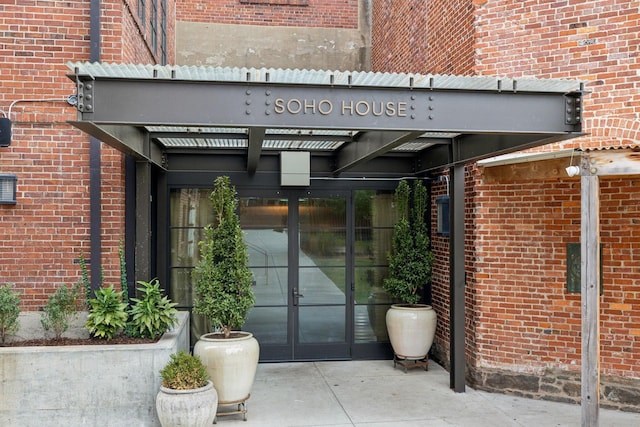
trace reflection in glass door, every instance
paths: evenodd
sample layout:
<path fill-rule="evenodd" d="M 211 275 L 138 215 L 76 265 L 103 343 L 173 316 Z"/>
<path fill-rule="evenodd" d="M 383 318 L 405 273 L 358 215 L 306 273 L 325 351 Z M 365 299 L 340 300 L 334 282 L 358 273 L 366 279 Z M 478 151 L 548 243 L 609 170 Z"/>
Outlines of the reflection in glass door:
<path fill-rule="evenodd" d="M 289 284 L 289 205 L 287 197 L 241 197 L 239 205 L 239 215 L 249 253 L 249 264 L 254 276 L 254 293 L 256 302 L 250 313 L 243 329 L 252 332 L 261 343 L 261 359 L 276 360 L 291 360 L 293 355 L 291 345 L 291 325 L 292 321 L 289 308 L 290 295 Z"/>
<path fill-rule="evenodd" d="M 250 267 L 253 273 L 256 304 L 251 310 L 243 329 L 254 333 L 261 346 L 261 361 L 354 359 L 387 357 L 390 352 L 384 317 L 390 301 L 381 287 L 387 271 L 386 255 L 390 247 L 392 229 L 396 217 L 393 205 L 393 189 L 380 190 L 320 191 L 301 191 L 263 190 L 240 193 L 239 214 L 248 247 Z M 211 222 L 210 189 L 182 189 L 171 190 L 169 288 L 170 296 L 183 309 L 190 309 L 194 300 L 191 273 L 199 257 L 198 243 L 202 237 L 203 226 Z M 191 315 L 192 344 L 201 334 L 209 331 L 206 319 L 197 315 Z"/>
<path fill-rule="evenodd" d="M 343 196 L 318 197 L 313 195 L 298 199 L 299 227 L 297 266 L 297 283 L 292 290 L 295 325 L 294 351 L 297 360 L 313 359 L 316 354 L 323 354 L 325 359 L 334 358 L 345 358 L 350 356 L 348 344 L 349 308 L 347 304 L 351 293 L 351 281 L 347 276 L 347 254 L 349 250 L 347 242 L 347 199 Z"/>

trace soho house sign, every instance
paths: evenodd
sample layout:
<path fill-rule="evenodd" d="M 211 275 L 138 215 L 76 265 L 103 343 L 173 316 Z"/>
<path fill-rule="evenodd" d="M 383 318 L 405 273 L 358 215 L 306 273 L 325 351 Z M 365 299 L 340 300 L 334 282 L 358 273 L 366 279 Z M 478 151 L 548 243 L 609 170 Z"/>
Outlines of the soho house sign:
<path fill-rule="evenodd" d="M 407 102 L 398 101 L 344 100 L 335 103 L 331 100 L 327 99 L 307 99 L 293 98 L 289 99 L 279 98 L 275 98 L 273 113 L 280 114 L 310 114 L 331 115 L 336 109 L 336 113 L 345 116 L 366 116 L 407 117 L 407 111 L 409 107 Z"/>

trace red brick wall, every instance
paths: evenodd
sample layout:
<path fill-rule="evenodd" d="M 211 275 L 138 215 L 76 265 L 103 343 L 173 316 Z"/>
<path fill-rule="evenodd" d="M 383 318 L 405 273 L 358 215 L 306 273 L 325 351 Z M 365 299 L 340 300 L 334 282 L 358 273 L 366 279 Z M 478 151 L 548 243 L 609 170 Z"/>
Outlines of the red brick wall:
<path fill-rule="evenodd" d="M 268 1 L 254 0 L 250 1 L 236 0 L 178 0 L 177 21 L 222 23 L 252 25 L 339 28 L 358 28 L 358 0 L 276 0 Z"/>
<path fill-rule="evenodd" d="M 557 181 L 478 184 L 476 230 L 477 280 L 471 287 L 477 295 L 478 308 L 473 320 L 477 325 L 477 365 L 485 367 L 517 367 L 533 371 L 551 367 L 580 370 L 580 328 L 581 320 L 579 295 L 566 293 L 566 243 L 580 241 L 580 187 L 578 181 L 564 179 Z M 640 28 L 640 14 L 625 1 L 566 1 L 562 3 L 530 1 L 491 1 L 480 5 L 477 10 L 476 69 L 479 74 L 506 75 L 512 77 L 567 78 L 587 81 L 589 93 L 585 98 L 585 130 L 592 133 L 591 137 L 568 141 L 560 146 L 600 147 L 639 143 L 637 115 L 640 110 L 640 95 L 636 89 L 640 65 L 637 53 L 637 35 Z M 640 300 L 636 289 L 640 281 L 640 272 L 636 267 L 640 253 L 639 178 L 623 179 L 602 178 L 601 183 L 601 215 L 603 252 L 604 294 L 601 301 L 602 374 L 640 378 L 640 341 L 637 323 L 640 318 Z"/>
<path fill-rule="evenodd" d="M 0 148 L 0 173 L 16 174 L 18 178 L 17 205 L 0 205 L 0 284 L 13 283 L 20 292 L 25 310 L 36 310 L 46 303 L 48 295 L 57 287 L 79 281 L 79 267 L 74 261 L 80 253 L 90 258 L 89 230 L 89 138 L 65 122 L 76 118 L 75 109 L 62 100 L 75 92 L 75 85 L 67 77 L 66 61 L 85 61 L 89 59 L 89 2 L 68 0 L 15 1 L 3 1 L 0 17 L 0 109 L 7 114 L 13 101 L 54 99 L 54 102 L 16 102 L 11 109 L 13 138 L 10 148 Z M 118 244 L 124 239 L 124 175 L 122 154 L 103 144 L 101 168 L 102 180 L 102 246 L 105 281 L 119 284 Z M 105 62 L 155 62 L 135 27 L 135 3 L 119 0 L 102 0 L 102 45 L 101 60 Z M 169 0 L 171 29 L 175 10 L 173 2 Z M 173 61 L 173 38 L 170 33 L 170 61 Z"/>
<path fill-rule="evenodd" d="M 473 6 L 471 0 L 438 0 L 426 2 L 410 1 L 395 1 L 388 0 L 373 2 L 372 23 L 372 65 L 374 71 L 465 75 L 473 73 Z"/>

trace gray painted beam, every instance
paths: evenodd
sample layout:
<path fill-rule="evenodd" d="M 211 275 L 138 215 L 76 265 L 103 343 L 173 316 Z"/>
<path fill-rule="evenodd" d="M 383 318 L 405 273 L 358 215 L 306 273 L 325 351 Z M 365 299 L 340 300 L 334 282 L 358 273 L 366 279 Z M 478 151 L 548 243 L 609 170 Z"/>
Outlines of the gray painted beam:
<path fill-rule="evenodd" d="M 249 131 L 248 142 L 247 165 L 247 170 L 250 175 L 252 175 L 256 172 L 261 154 L 263 141 L 265 136 L 265 128 L 250 128 Z"/>
<path fill-rule="evenodd" d="M 450 240 L 449 244 L 450 256 L 450 344 L 450 387 L 456 392 L 465 392 L 465 369 L 466 365 L 465 350 L 465 334 L 466 330 L 465 309 L 465 214 L 464 206 L 465 202 L 465 164 L 457 164 L 449 169 L 450 173 Z"/>
<path fill-rule="evenodd" d="M 456 138 L 457 145 L 456 159 L 453 163 L 449 161 L 449 147 L 444 145 L 432 147 L 420 153 L 418 162 L 420 166 L 418 173 L 431 171 L 453 166 L 454 162 L 464 163 L 533 147 L 576 137 L 583 134 L 571 134 L 554 135 L 544 134 L 483 134 L 463 135 Z"/>
<path fill-rule="evenodd" d="M 392 149 L 404 143 L 412 141 L 419 137 L 424 132 L 391 132 L 371 131 L 357 134 L 353 141 L 344 145 L 337 155 L 336 162 L 337 166 L 333 173 L 338 174 L 344 172 L 372 159 L 386 153 Z"/>
<path fill-rule="evenodd" d="M 135 278 L 134 283 L 140 280 L 150 280 L 151 274 L 151 257 L 152 251 L 151 244 L 152 222 L 151 217 L 152 213 L 151 206 L 151 187 L 152 183 L 151 174 L 151 164 L 145 161 L 138 161 L 136 164 L 136 222 L 135 231 L 136 235 L 135 260 Z"/>
<path fill-rule="evenodd" d="M 118 125 L 106 125 L 96 126 L 95 124 L 87 122 L 77 122 L 73 121 L 71 124 L 124 153 L 132 156 L 139 160 L 146 160 L 159 167 L 163 167 L 162 156 L 161 149 L 147 138 L 147 134 L 141 129 L 132 126 Z"/>
<path fill-rule="evenodd" d="M 446 90 L 398 87 L 384 88 L 336 86 L 332 87 L 296 84 L 205 82 L 166 80 L 104 79 L 98 77 L 81 87 L 91 86 L 93 103 L 79 106 L 80 121 L 89 121 L 97 124 L 207 126 L 366 130 L 433 131 L 467 133 L 563 133 L 580 131 L 580 124 L 568 124 L 565 113 L 567 96 L 557 93 L 488 92 L 465 90 Z"/>

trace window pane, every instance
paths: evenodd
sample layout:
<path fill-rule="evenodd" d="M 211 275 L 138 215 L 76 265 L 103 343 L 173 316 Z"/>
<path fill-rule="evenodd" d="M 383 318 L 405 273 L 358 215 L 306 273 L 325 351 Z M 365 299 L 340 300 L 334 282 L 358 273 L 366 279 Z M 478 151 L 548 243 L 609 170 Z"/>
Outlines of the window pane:
<path fill-rule="evenodd" d="M 243 329 L 251 332 L 261 344 L 283 344 L 287 342 L 287 307 L 253 307 L 249 313 Z"/>
<path fill-rule="evenodd" d="M 345 304 L 345 268 L 325 267 L 321 268 L 317 267 L 310 267 L 308 268 L 300 268 L 299 273 L 299 293 L 305 296 L 299 299 L 299 305 L 322 304 Z"/>
<path fill-rule="evenodd" d="M 171 268 L 171 280 L 170 294 L 172 301 L 183 307 L 188 307 L 192 306 L 193 296 L 191 276 L 192 268 Z"/>
<path fill-rule="evenodd" d="M 298 334 L 300 343 L 324 343 L 345 342 L 345 306 L 331 306 L 329 307 L 300 307 L 299 314 L 299 325 Z"/>
<path fill-rule="evenodd" d="M 213 215 L 209 198 L 211 191 L 210 189 L 178 189 L 171 191 L 170 198 L 170 204 L 171 208 L 170 217 L 170 226 L 177 227 L 203 227 L 213 221 Z"/>
<path fill-rule="evenodd" d="M 171 266 L 194 266 L 199 259 L 199 242 L 203 237 L 204 230 L 201 228 L 174 228 L 170 230 L 171 236 Z"/>
<path fill-rule="evenodd" d="M 254 292 L 256 306 L 265 305 L 282 305 L 286 306 L 288 302 L 288 292 L 287 271 L 287 267 L 276 267 L 262 268 L 252 267 L 251 270 L 255 281 Z"/>
<path fill-rule="evenodd" d="M 386 315 L 389 305 L 355 305 L 355 312 L 354 337 L 356 343 L 375 342 L 389 342 L 386 326 Z"/>

